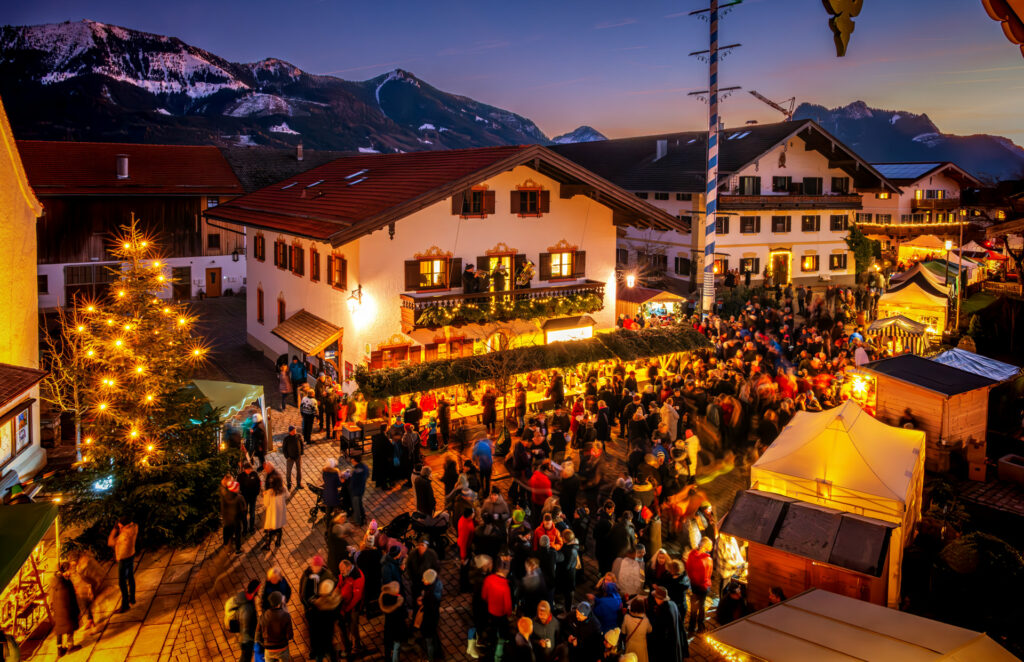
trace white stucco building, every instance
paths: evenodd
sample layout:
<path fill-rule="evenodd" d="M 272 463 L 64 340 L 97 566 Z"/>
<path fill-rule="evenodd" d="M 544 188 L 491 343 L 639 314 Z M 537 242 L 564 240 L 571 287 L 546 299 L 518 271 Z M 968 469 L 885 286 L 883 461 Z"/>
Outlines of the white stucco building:
<path fill-rule="evenodd" d="M 210 222 L 246 225 L 249 248 L 247 267 L 247 328 L 249 342 L 272 358 L 285 353 L 302 356 L 348 377 L 360 363 L 376 367 L 470 354 L 483 343 L 495 347 L 495 334 L 506 334 L 519 344 L 582 337 L 615 326 L 615 249 L 618 231 L 633 225 L 680 231 L 686 229 L 673 217 L 541 146 L 511 146 L 479 149 L 345 157 L 292 177 L 205 212 Z M 489 279 L 486 292 L 465 294 L 462 275 L 467 266 L 494 273 L 502 264 L 507 275 Z M 518 275 L 530 286 L 511 288 Z"/>

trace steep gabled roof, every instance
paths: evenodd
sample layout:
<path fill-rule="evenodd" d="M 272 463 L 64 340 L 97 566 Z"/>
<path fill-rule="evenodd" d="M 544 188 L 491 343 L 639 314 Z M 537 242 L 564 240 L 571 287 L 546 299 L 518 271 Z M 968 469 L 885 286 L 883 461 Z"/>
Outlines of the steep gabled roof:
<path fill-rule="evenodd" d="M 629 190 L 701 193 L 705 191 L 707 140 L 707 131 L 690 131 L 611 140 L 553 146 L 552 149 Z M 807 143 L 807 148 L 819 151 L 837 166 L 850 174 L 860 189 L 882 189 L 899 193 L 898 189 L 869 164 L 811 120 L 794 121 L 723 129 L 719 134 L 719 179 L 724 179 L 748 166 L 782 143 L 798 136 Z M 663 140 L 667 142 L 667 153 L 660 159 L 656 158 L 656 143 Z"/>
<path fill-rule="evenodd" d="M 616 224 L 631 224 L 686 231 L 684 223 L 545 147 L 531 145 L 390 154 L 364 154 L 340 158 L 206 211 L 207 218 L 291 233 L 340 245 L 376 230 L 519 165 L 527 165 L 580 193 L 600 195 L 600 203 L 613 208 Z"/>
<path fill-rule="evenodd" d="M 962 187 L 979 187 L 983 184 L 973 176 L 959 167 L 955 163 L 948 161 L 944 162 L 885 162 L 872 164 L 876 169 L 898 186 L 908 186 L 928 176 L 940 173 L 945 174 L 960 182 Z"/>
<path fill-rule="evenodd" d="M 31 185 L 40 196 L 99 195 L 240 195 L 244 190 L 224 157 L 215 146 L 153 145 L 124 143 L 68 142 L 18 140 L 17 144 Z M 128 155 L 128 179 L 117 178 L 117 156 Z"/>

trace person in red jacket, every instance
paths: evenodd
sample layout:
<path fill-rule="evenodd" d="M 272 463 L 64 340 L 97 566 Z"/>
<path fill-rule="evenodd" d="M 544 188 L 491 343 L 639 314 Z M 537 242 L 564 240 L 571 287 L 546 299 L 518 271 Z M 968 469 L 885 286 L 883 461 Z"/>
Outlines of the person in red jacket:
<path fill-rule="evenodd" d="M 531 501 L 539 513 L 543 508 L 544 504 L 552 495 L 552 485 L 550 477 L 551 467 L 550 460 L 545 460 L 537 471 L 534 471 L 529 480 L 529 486 L 531 494 Z"/>
<path fill-rule="evenodd" d="M 686 571 L 691 583 L 691 591 L 693 595 L 689 624 L 689 630 L 691 634 L 705 631 L 705 603 L 712 582 L 713 564 L 710 553 L 713 547 L 713 542 L 711 538 L 705 536 L 700 541 L 697 548 L 691 551 L 686 559 Z"/>
<path fill-rule="evenodd" d="M 469 582 L 469 565 L 472 558 L 472 545 L 475 532 L 475 528 L 474 509 L 466 507 L 463 512 L 457 523 L 457 540 L 460 556 L 460 586 L 462 590 L 468 590 Z"/>
<path fill-rule="evenodd" d="M 513 613 L 511 591 L 508 579 L 508 565 L 501 564 L 496 572 L 489 575 L 484 579 L 481 596 L 486 604 L 490 622 L 490 626 L 497 634 L 499 640 L 509 641 L 509 616 Z"/>
<path fill-rule="evenodd" d="M 353 650 L 357 651 L 363 649 L 359 633 L 359 615 L 362 609 L 362 604 L 365 585 L 365 578 L 361 570 L 347 559 L 340 562 L 339 588 L 341 595 L 341 599 L 339 607 L 340 616 L 339 623 L 347 659 L 352 659 Z"/>

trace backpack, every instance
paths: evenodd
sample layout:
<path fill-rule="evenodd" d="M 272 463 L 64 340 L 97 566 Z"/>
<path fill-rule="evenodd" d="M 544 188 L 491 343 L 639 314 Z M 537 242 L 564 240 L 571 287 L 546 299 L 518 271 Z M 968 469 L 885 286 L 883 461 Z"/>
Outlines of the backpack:
<path fill-rule="evenodd" d="M 226 602 L 225 607 L 224 619 L 226 629 L 231 633 L 240 633 L 239 609 L 240 605 L 238 599 L 238 595 L 230 597 Z"/>

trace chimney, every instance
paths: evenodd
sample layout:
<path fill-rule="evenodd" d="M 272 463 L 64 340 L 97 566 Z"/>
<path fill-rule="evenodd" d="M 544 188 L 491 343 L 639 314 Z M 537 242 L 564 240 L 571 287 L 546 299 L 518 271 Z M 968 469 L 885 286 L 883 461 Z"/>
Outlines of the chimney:
<path fill-rule="evenodd" d="M 668 139 L 659 139 L 656 143 L 656 151 L 655 162 L 661 159 L 667 155 L 668 147 Z"/>
<path fill-rule="evenodd" d="M 300 162 L 303 161 L 304 156 L 303 151 L 303 145 L 301 139 L 296 148 L 296 160 Z"/>
<path fill-rule="evenodd" d="M 118 154 L 116 157 L 116 167 L 117 179 L 121 180 L 129 178 L 128 162 L 129 156 L 126 154 Z"/>

